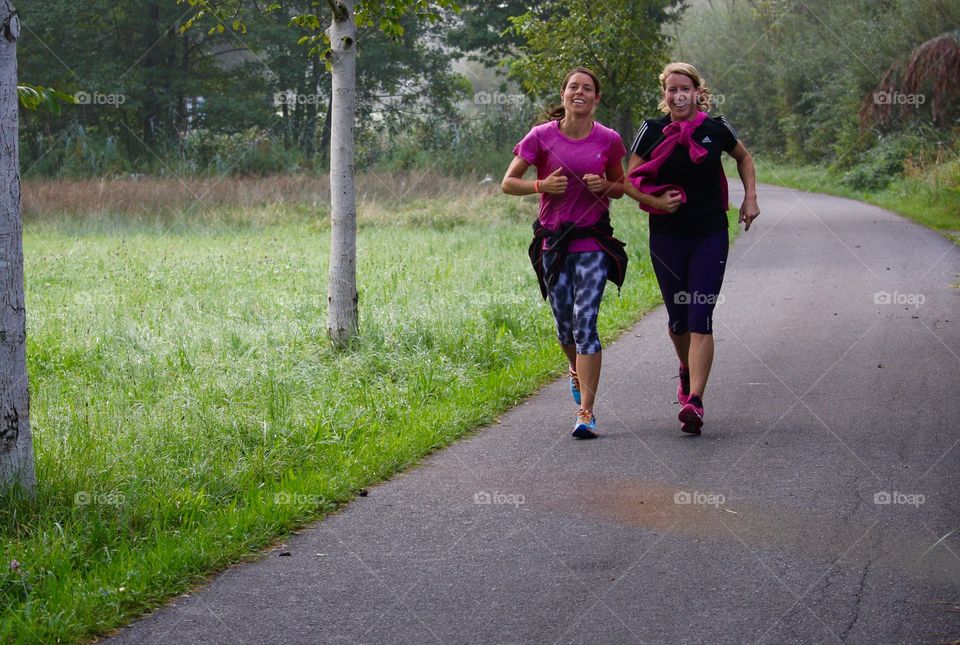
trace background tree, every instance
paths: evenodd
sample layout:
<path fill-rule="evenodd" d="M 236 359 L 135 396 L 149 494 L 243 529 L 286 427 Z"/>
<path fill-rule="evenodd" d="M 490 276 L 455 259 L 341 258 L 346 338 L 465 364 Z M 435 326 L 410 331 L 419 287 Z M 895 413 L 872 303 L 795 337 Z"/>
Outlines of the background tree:
<path fill-rule="evenodd" d="M 24 292 L 22 230 L 20 211 L 20 195 L 16 42 L 20 32 L 19 20 L 10 0 L 0 0 L 0 136 L 3 153 L 0 157 L 0 489 L 16 482 L 29 494 L 34 490 L 35 478 L 29 416 L 29 401 L 26 362 L 26 316 Z"/>
<path fill-rule="evenodd" d="M 328 292 L 327 334 L 336 346 L 344 346 L 358 331 L 358 295 L 356 285 L 356 213 L 354 133 L 354 123 L 357 101 L 356 82 L 357 24 L 364 26 L 376 25 L 387 34 L 400 39 L 405 31 L 399 20 L 409 12 L 428 21 L 440 19 L 435 9 L 457 7 L 452 0 L 360 0 L 359 4 L 351 0 L 327 0 L 329 14 L 311 11 L 295 16 L 292 23 L 314 30 L 314 35 L 302 38 L 301 42 L 312 45 L 311 52 L 320 52 L 331 70 L 330 144 L 331 238 Z M 233 30 L 246 30 L 239 17 L 244 8 L 243 0 L 215 2 L 210 0 L 187 0 L 193 6 L 201 6 L 211 11 L 221 22 L 230 18 Z M 282 3 L 274 3 L 268 8 L 272 11 L 283 11 Z M 320 46 L 320 41 L 326 41 L 327 48 Z M 311 10 L 321 4 L 314 1 Z"/>
<path fill-rule="evenodd" d="M 356 107 L 356 29 L 353 0 L 345 0 L 332 6 L 332 22 L 325 32 L 330 43 L 328 59 L 332 69 L 331 104 L 330 173 L 331 197 L 331 235 L 328 288 L 327 334 L 335 345 L 342 346 L 358 332 L 358 294 L 356 286 L 356 206 L 354 144 L 354 119 Z"/>
<path fill-rule="evenodd" d="M 460 103 L 472 94 L 472 88 L 462 75 L 453 71 L 449 53 L 435 44 L 442 41 L 444 31 L 450 24 L 448 19 L 429 22 L 408 14 L 398 20 L 404 31 L 398 38 L 386 34 L 374 26 L 358 27 L 357 85 L 356 158 L 358 167 L 369 168 L 416 136 L 418 147 L 425 151 L 444 147 L 448 142 L 437 139 L 437 135 L 461 120 Z M 430 154 L 414 155 L 409 160 L 395 157 L 392 167 L 430 163 Z"/>
<path fill-rule="evenodd" d="M 501 65 L 506 59 L 516 55 L 520 45 L 524 42 L 523 38 L 513 27 L 512 19 L 528 13 L 544 18 L 552 2 L 530 2 L 523 0 L 505 0 L 494 2 L 487 0 L 468 0 L 460 3 L 462 8 L 459 22 L 448 29 L 445 36 L 447 45 L 469 59 L 493 67 Z"/>
<path fill-rule="evenodd" d="M 960 120 L 960 87 L 955 83 L 960 76 L 960 29 L 937 36 L 923 43 L 914 49 L 902 70 L 899 62 L 891 65 L 872 94 L 865 97 L 860 112 L 861 125 L 868 127 L 875 123 L 891 129 L 898 117 L 911 116 L 913 105 L 899 102 L 898 97 L 923 95 L 933 121 L 943 129 Z"/>
<path fill-rule="evenodd" d="M 199 21 L 203 28 L 180 31 L 194 13 L 168 0 L 154 6 L 158 11 L 144 11 L 137 0 L 75 2 L 71 0 L 25 0 L 17 7 L 31 37 L 19 43 L 18 56 L 25 77 L 42 79 L 88 100 L 58 120 L 45 113 L 21 114 L 22 170 L 26 176 L 98 176 L 137 173 L 161 176 L 211 174 L 258 175 L 327 170 L 330 126 L 330 73 L 323 59 L 296 41 L 318 34 L 315 26 L 291 24 L 291 20 L 310 11 L 313 0 L 289 0 L 271 13 L 247 12 L 244 31 L 233 31 L 229 16 L 224 24 L 208 15 Z M 444 133 L 461 119 L 456 103 L 471 92 L 460 75 L 452 73 L 450 58 L 442 46 L 443 34 L 454 14 L 443 12 L 439 21 L 423 21 L 410 12 L 397 19 L 403 35 L 387 34 L 375 24 L 358 26 L 357 109 L 358 164 L 390 164 L 395 157 L 416 163 L 402 143 L 429 121 Z M 69 33 L 60 35 L 54 25 L 78 25 Z M 321 34 L 329 22 L 328 14 L 319 14 Z M 164 55 L 143 56 L 147 49 Z M 157 40 L 148 42 L 147 32 Z"/>
<path fill-rule="evenodd" d="M 180 34 L 184 11 L 171 0 L 93 0 L 81 3 L 58 0 L 24 0 L 18 8 L 31 37 L 20 46 L 20 63 L 24 78 L 40 79 L 83 100 L 65 119 L 42 113 L 23 115 L 24 170 L 41 174 L 94 175 L 152 170 L 169 174 L 190 169 L 178 167 L 178 160 L 191 155 L 200 159 L 207 153 L 192 133 L 228 136 L 254 129 L 267 131 L 278 122 L 271 103 L 276 86 L 269 71 L 241 42 L 225 40 L 197 29 Z M 73 25 L 66 33 L 59 33 L 58 25 Z"/>
<path fill-rule="evenodd" d="M 679 20 L 684 7 L 683 0 L 558 0 L 550 3 L 546 18 L 532 11 L 513 19 L 515 32 L 521 36 L 520 55 L 510 66 L 511 72 L 534 97 L 549 97 L 557 102 L 560 89 L 558 84 L 568 70 L 576 65 L 584 65 L 597 72 L 602 83 L 600 120 L 617 129 L 624 138 L 632 138 L 636 109 L 645 114 L 652 112 L 658 100 L 657 76 L 667 60 L 669 37 L 663 28 Z"/>
<path fill-rule="evenodd" d="M 866 101 L 872 102 L 886 71 L 896 62 L 907 61 L 913 48 L 960 26 L 960 3 L 956 0 L 906 0 L 834 2 L 830 0 L 811 0 L 804 2 L 732 2 L 701 4 L 688 11 L 678 29 L 673 55 L 697 66 L 722 102 L 719 106 L 750 146 L 761 154 L 777 157 L 794 164 L 818 164 L 843 174 L 843 181 L 854 189 L 879 190 L 903 172 L 905 161 L 925 155 L 925 150 L 955 139 L 950 130 L 960 124 L 956 111 L 939 125 L 931 117 L 931 105 L 909 105 L 899 112 L 896 130 L 862 126 L 858 114 Z M 941 55 L 952 51 L 946 38 L 938 42 Z M 887 85 L 888 89 L 909 95 L 909 89 Z M 949 84 L 953 79 L 945 77 L 940 81 Z"/>

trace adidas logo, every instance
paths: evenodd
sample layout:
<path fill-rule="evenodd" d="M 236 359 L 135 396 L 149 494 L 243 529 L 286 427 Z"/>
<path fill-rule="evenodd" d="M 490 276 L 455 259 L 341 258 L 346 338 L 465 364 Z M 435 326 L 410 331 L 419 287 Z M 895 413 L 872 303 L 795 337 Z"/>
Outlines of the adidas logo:
<path fill-rule="evenodd" d="M 710 136 L 706 136 L 702 141 L 703 144 L 712 143 L 712 140 L 708 137 Z"/>

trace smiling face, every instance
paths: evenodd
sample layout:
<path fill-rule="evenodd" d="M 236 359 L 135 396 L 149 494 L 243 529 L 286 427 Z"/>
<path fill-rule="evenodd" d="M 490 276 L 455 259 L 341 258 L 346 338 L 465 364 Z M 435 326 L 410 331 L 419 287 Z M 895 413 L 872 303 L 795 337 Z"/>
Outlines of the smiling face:
<path fill-rule="evenodd" d="M 696 114 L 699 98 L 699 94 L 692 79 L 684 74 L 676 73 L 670 73 L 664 81 L 663 98 L 670 112 L 672 120 L 677 121 L 691 120 Z"/>
<path fill-rule="evenodd" d="M 570 76 L 561 95 L 563 106 L 569 115 L 588 116 L 592 115 L 599 101 L 600 96 L 596 91 L 596 84 L 589 74 L 578 72 Z"/>

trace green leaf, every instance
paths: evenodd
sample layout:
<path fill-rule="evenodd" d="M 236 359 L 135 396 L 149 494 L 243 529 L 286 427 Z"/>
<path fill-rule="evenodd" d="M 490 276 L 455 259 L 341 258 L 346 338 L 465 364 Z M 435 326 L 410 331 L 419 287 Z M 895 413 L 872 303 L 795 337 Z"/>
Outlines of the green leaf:
<path fill-rule="evenodd" d="M 77 102 L 74 96 L 63 93 L 51 88 L 46 88 L 42 86 L 35 86 L 28 84 L 19 84 L 17 88 L 18 97 L 21 105 L 26 109 L 35 110 L 43 106 L 51 113 L 58 117 L 61 113 L 61 104 L 73 104 Z"/>

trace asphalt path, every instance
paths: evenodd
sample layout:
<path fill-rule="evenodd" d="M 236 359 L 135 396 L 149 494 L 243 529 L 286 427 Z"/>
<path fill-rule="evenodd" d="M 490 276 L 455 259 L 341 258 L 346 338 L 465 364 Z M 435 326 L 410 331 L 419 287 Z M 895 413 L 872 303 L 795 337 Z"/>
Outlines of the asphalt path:
<path fill-rule="evenodd" d="M 677 420 L 675 365 L 662 306 L 605 349 L 603 378 L 596 408 L 601 438 L 578 442 L 569 436 L 575 409 L 563 380 L 548 386 L 494 424 L 449 447 L 301 532 L 254 563 L 234 566 L 195 594 L 184 596 L 117 634 L 117 643 L 510 643 L 514 642 L 673 643 L 945 642 L 960 638 L 960 249 L 947 240 L 884 210 L 841 198 L 762 185 L 760 193 L 761 218 L 733 246 L 715 319 L 716 361 L 706 394 L 704 435 L 682 435 Z"/>

